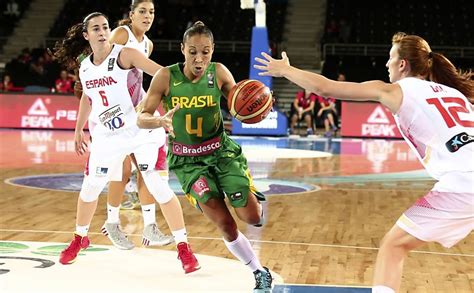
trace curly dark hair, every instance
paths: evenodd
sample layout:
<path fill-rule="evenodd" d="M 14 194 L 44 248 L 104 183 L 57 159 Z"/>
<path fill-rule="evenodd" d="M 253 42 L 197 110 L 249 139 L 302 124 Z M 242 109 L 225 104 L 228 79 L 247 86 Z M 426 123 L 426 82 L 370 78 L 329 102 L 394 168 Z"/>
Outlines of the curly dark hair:
<path fill-rule="evenodd" d="M 84 39 L 83 32 L 87 32 L 87 28 L 90 20 L 96 17 L 101 16 L 105 17 L 108 20 L 107 16 L 100 12 L 93 12 L 84 18 L 83 22 L 76 24 L 69 28 L 63 40 L 57 41 L 52 51 L 53 56 L 55 59 L 69 70 L 73 70 L 79 66 L 80 61 L 78 58 L 82 55 L 88 55 L 92 52 L 88 41 Z"/>

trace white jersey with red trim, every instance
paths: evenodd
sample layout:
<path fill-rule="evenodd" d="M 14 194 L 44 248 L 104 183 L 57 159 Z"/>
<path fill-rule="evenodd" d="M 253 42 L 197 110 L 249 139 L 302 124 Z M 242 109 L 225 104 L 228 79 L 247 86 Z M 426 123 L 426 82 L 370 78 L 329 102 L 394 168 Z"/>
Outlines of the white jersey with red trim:
<path fill-rule="evenodd" d="M 146 94 L 143 88 L 143 71 L 139 69 L 136 68 L 132 69 L 128 79 L 128 86 L 130 95 L 132 99 L 132 102 L 136 107 Z M 128 39 L 124 46 L 136 49 L 144 54 L 148 59 L 149 53 L 149 39 L 145 34 L 142 41 L 138 41 L 128 25 L 119 26 L 124 29 L 128 32 Z"/>
<path fill-rule="evenodd" d="M 103 62 L 99 65 L 93 64 L 91 60 L 92 55 L 88 56 L 81 63 L 79 74 L 84 94 L 91 100 L 92 110 L 89 117 L 89 122 L 91 134 L 94 139 L 100 139 L 100 137 L 114 137 L 126 131 L 130 135 L 136 135 L 140 129 L 137 126 L 137 115 L 128 92 L 127 83 L 128 76 L 131 70 L 123 69 L 118 65 L 118 59 L 123 46 L 114 44 L 112 50 Z"/>
<path fill-rule="evenodd" d="M 128 76 L 127 83 L 128 89 L 132 102 L 135 107 L 141 102 L 146 94 L 145 90 L 143 88 L 143 71 L 137 68 L 133 68 L 130 72 Z M 128 39 L 124 46 L 136 49 L 142 53 L 148 58 L 150 51 L 149 44 L 150 40 L 145 34 L 142 41 L 138 41 L 129 26 L 125 25 L 120 27 L 124 29 L 128 32 Z M 160 146 L 165 143 L 166 138 L 166 134 L 164 128 L 162 128 L 152 130 L 142 129 L 137 139 L 143 142 L 151 142 L 156 143 Z M 156 116 L 160 116 L 157 110 L 154 115 Z"/>
<path fill-rule="evenodd" d="M 149 49 L 148 45 L 150 41 L 148 37 L 145 35 L 143 35 L 143 39 L 142 41 L 138 41 L 135 36 L 131 30 L 129 26 L 125 25 L 121 26 L 120 27 L 125 29 L 128 33 L 128 39 L 125 45 L 123 46 L 127 47 L 134 48 L 141 52 L 147 57 L 150 55 Z"/>
<path fill-rule="evenodd" d="M 397 82 L 401 87 L 403 94 L 403 99 L 399 111 L 394 117 L 402 135 L 413 150 L 430 175 L 434 178 L 441 181 L 442 178 L 449 178 L 449 183 L 458 185 L 453 188 L 465 192 L 473 192 L 474 152 L 474 129 L 474 112 L 472 106 L 466 97 L 456 89 L 437 83 L 410 77 Z"/>

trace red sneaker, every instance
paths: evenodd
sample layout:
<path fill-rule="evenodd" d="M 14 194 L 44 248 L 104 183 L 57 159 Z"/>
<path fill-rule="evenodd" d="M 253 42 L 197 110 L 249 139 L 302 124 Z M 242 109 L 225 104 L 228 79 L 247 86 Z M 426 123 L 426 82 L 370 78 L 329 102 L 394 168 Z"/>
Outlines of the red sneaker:
<path fill-rule="evenodd" d="M 178 259 L 180 259 L 182 263 L 182 266 L 186 274 L 193 272 L 200 269 L 201 268 L 198 261 L 194 255 L 189 244 L 184 242 L 181 242 L 177 244 L 178 255 Z"/>
<path fill-rule="evenodd" d="M 61 252 L 59 262 L 64 265 L 66 264 L 70 264 L 74 262 L 78 254 L 81 249 L 85 249 L 89 246 L 90 242 L 89 238 L 86 236 L 82 237 L 78 234 L 74 234 L 74 238 L 68 247 Z"/>

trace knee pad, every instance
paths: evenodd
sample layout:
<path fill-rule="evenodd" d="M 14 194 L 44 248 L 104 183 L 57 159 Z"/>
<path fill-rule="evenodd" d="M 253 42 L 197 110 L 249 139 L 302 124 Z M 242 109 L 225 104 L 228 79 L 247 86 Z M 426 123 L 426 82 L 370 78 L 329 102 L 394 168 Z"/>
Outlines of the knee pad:
<path fill-rule="evenodd" d="M 168 183 L 168 182 L 161 177 L 158 171 L 154 170 L 147 170 L 147 171 L 140 172 L 148 189 L 155 199 L 159 204 L 163 204 L 169 202 L 175 195 Z"/>
<path fill-rule="evenodd" d="M 92 178 L 89 176 L 85 176 L 84 178 L 79 196 L 84 202 L 91 202 L 97 200 L 100 194 L 104 188 L 107 183 L 107 179 L 105 178 L 98 179 L 96 178 Z"/>

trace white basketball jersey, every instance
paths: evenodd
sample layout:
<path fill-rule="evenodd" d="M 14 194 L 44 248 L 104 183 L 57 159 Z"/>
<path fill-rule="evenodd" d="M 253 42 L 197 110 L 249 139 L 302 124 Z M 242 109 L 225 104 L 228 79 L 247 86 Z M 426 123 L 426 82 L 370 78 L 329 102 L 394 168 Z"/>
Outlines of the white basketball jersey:
<path fill-rule="evenodd" d="M 128 91 L 127 82 L 129 74 L 131 70 L 122 69 L 118 64 L 118 58 L 123 46 L 114 44 L 112 50 L 105 60 L 99 65 L 94 65 L 91 61 L 91 55 L 84 59 L 81 63 L 79 74 L 84 94 L 91 100 L 92 110 L 89 117 L 89 122 L 91 134 L 94 139 L 99 139 L 99 137 L 108 137 L 118 135 L 126 130 L 131 134 L 138 133 L 137 120 L 137 116 Z"/>
<path fill-rule="evenodd" d="M 141 52 L 147 57 L 148 57 L 150 52 L 148 46 L 149 40 L 148 38 L 145 34 L 143 39 L 140 43 L 135 36 L 131 30 L 129 26 L 125 25 L 124 26 L 120 26 L 120 27 L 125 29 L 128 33 L 128 40 L 124 46 L 127 47 L 134 48 Z"/>
<path fill-rule="evenodd" d="M 474 114 L 472 106 L 465 96 L 456 89 L 440 84 L 415 78 L 405 78 L 399 81 L 403 94 L 403 100 L 398 113 L 394 116 L 401 133 L 407 142 L 417 155 L 429 174 L 437 180 L 451 172 L 474 172 L 474 144 L 470 144 L 474 141 Z M 467 182 L 472 190 L 473 182 Z"/>
<path fill-rule="evenodd" d="M 128 84 L 130 95 L 132 99 L 132 103 L 137 106 L 139 102 L 144 98 L 145 92 L 143 88 L 143 71 L 136 68 L 132 69 L 128 79 Z M 148 58 L 150 49 L 148 46 L 149 40 L 146 34 L 141 42 L 138 41 L 133 33 L 130 28 L 126 25 L 120 27 L 124 29 L 128 32 L 128 40 L 124 46 L 136 49 L 144 54 Z"/>
<path fill-rule="evenodd" d="M 145 90 L 143 88 L 143 70 L 135 68 L 130 71 L 127 82 L 129 92 L 132 102 L 135 107 L 142 101 L 146 94 Z M 147 58 L 150 54 L 148 45 L 150 41 L 146 35 L 144 35 L 143 40 L 139 42 L 131 30 L 129 26 L 125 25 L 120 27 L 124 28 L 128 33 L 128 40 L 124 46 L 136 49 L 144 54 Z M 164 129 L 160 128 L 152 131 L 148 130 L 142 129 L 138 139 L 143 142 L 156 142 L 160 145 L 164 142 L 166 138 L 166 134 Z M 155 111 L 154 116 L 160 116 L 159 112 Z"/>

